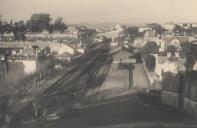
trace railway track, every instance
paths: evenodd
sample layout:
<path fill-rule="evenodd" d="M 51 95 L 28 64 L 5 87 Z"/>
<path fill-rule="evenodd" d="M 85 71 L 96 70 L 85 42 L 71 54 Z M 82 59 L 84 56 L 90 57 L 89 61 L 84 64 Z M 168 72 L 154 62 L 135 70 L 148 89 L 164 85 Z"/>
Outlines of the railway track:
<path fill-rule="evenodd" d="M 98 46 L 94 48 L 85 55 L 84 57 L 77 60 L 79 62 L 75 62 L 71 68 L 65 72 L 61 78 L 54 84 L 44 92 L 44 98 L 47 98 L 45 97 L 50 96 L 62 93 L 72 88 L 74 86 L 71 83 L 73 82 L 85 72 L 88 68 L 88 67 L 92 66 L 92 65 L 97 58 L 102 54 L 102 50 L 106 48 L 104 44 L 100 45 L 98 45 Z"/>

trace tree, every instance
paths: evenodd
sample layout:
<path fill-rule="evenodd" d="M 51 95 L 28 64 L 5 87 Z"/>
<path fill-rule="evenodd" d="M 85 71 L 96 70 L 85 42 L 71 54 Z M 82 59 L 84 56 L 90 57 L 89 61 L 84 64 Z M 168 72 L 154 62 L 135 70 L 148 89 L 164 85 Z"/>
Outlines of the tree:
<path fill-rule="evenodd" d="M 4 21 L 3 23 L 2 19 L 0 14 L 0 31 L 2 41 L 4 38 L 3 33 L 4 35 L 5 30 Z"/>
<path fill-rule="evenodd" d="M 156 34 L 163 34 L 165 31 L 165 29 L 160 25 L 156 23 L 152 23 L 148 25 L 148 26 L 154 30 L 155 30 Z"/>
<path fill-rule="evenodd" d="M 147 44 L 140 49 L 140 53 L 143 55 L 145 55 L 153 53 L 157 53 L 159 48 L 158 47 L 156 43 L 157 42 L 151 41 L 147 43 L 145 43 Z"/>
<path fill-rule="evenodd" d="M 197 50 L 195 46 L 193 46 L 195 45 L 188 42 L 185 42 L 183 45 L 183 51 L 185 55 L 186 59 L 185 65 L 186 67 L 186 71 L 188 72 L 193 70 L 193 65 L 194 65 L 197 58 L 196 51 Z"/>
<path fill-rule="evenodd" d="M 65 30 L 66 28 L 67 30 L 67 25 L 63 22 L 63 18 L 61 17 L 57 17 L 57 18 L 54 23 L 54 27 L 53 25 L 55 31 L 57 31 L 64 32 Z"/>
<path fill-rule="evenodd" d="M 126 29 L 126 33 L 133 39 L 139 34 L 138 31 L 138 27 L 129 27 Z"/>
<path fill-rule="evenodd" d="M 19 40 L 22 39 L 24 41 L 25 40 L 26 26 L 24 22 L 25 21 L 17 21 L 19 22 L 15 22 L 13 27 L 13 31 L 15 40 Z"/>
<path fill-rule="evenodd" d="M 30 20 L 27 21 L 27 25 L 29 30 L 33 32 L 42 32 L 44 30 L 49 30 L 49 27 L 51 19 L 49 14 L 44 13 L 40 13 L 38 14 L 33 14 L 30 19 Z"/>
<path fill-rule="evenodd" d="M 187 30 L 186 28 L 186 31 L 187 35 L 191 36 L 192 34 L 192 24 L 190 24 L 188 28 Z"/>
<path fill-rule="evenodd" d="M 155 69 L 156 64 L 156 60 L 154 56 L 152 55 L 148 55 L 150 54 L 144 56 L 144 58 L 145 64 L 148 70 L 148 71 L 153 72 Z"/>
<path fill-rule="evenodd" d="M 0 29 L 1 37 L 2 41 L 4 38 L 3 34 L 6 33 L 11 33 L 12 31 L 12 21 L 9 23 L 5 21 L 2 21 L 0 18 Z"/>
<path fill-rule="evenodd" d="M 50 47 L 44 47 L 46 48 L 42 49 L 39 55 L 39 59 L 46 59 L 46 58 L 51 52 L 51 51 Z"/>
<path fill-rule="evenodd" d="M 175 33 L 175 35 L 180 34 L 184 32 L 184 28 L 181 26 L 176 24 L 173 30 L 173 33 Z"/>

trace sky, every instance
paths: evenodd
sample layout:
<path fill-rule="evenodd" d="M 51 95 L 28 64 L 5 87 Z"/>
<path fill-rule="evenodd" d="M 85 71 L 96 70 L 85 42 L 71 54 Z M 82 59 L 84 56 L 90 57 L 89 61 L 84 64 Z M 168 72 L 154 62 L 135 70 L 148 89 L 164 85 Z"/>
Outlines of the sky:
<path fill-rule="evenodd" d="M 0 0 L 0 13 L 3 19 L 10 20 L 26 20 L 30 18 L 31 14 L 36 13 L 47 13 L 51 14 L 51 17 L 54 18 L 60 16 L 68 23 L 84 23 L 82 22 L 91 23 L 145 23 L 156 22 L 161 23 L 173 21 L 174 22 L 197 22 L 197 0 Z"/>

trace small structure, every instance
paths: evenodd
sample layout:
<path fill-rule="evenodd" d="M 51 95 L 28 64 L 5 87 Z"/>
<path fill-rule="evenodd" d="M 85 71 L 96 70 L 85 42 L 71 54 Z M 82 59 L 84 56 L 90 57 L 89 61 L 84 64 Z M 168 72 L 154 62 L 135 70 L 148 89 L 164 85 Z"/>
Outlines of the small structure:
<path fill-rule="evenodd" d="M 141 32 L 151 31 L 153 29 L 149 27 L 139 27 L 138 30 L 138 32 L 142 33 Z"/>
<path fill-rule="evenodd" d="M 162 24 L 162 27 L 167 30 L 170 31 L 171 31 L 175 28 L 175 24 L 173 22 L 169 22 L 169 23 Z"/>
<path fill-rule="evenodd" d="M 176 74 L 180 71 L 185 71 L 185 59 L 183 58 L 179 58 L 175 56 L 174 55 L 173 57 L 171 52 L 169 52 L 168 51 L 167 56 L 161 56 L 157 54 L 154 54 L 154 56 L 156 59 L 156 64 L 155 71 L 154 71 L 159 79 L 162 80 L 162 72 L 171 72 L 175 74 Z"/>
<path fill-rule="evenodd" d="M 166 46 L 173 46 L 177 48 L 180 48 L 183 43 L 188 42 L 189 42 L 190 38 L 186 36 L 161 36 L 162 43 L 161 41 L 162 45 L 162 48 L 165 49 L 168 47 Z"/>

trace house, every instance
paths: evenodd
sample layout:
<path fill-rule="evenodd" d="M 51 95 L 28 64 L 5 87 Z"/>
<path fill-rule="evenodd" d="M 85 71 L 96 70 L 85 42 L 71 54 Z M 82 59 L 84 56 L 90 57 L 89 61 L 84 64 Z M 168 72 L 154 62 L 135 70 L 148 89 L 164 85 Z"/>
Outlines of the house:
<path fill-rule="evenodd" d="M 28 74 L 26 75 L 30 74 L 35 73 L 37 69 L 37 62 L 36 53 L 35 53 L 33 48 L 29 47 L 25 47 L 22 51 L 23 52 L 21 52 L 14 57 L 9 59 L 10 62 L 13 62 L 22 63 L 24 67 L 24 74 Z"/>
<path fill-rule="evenodd" d="M 164 56 L 160 56 L 157 54 L 153 54 L 156 60 L 156 62 L 155 71 L 154 71 L 159 79 L 161 80 L 162 78 L 162 72 L 171 72 L 175 74 L 176 74 L 180 71 L 185 71 L 185 60 L 186 62 L 185 58 L 179 58 L 175 56 L 171 56 L 173 55 L 169 52 L 167 53 L 170 55 Z"/>
<path fill-rule="evenodd" d="M 161 36 L 161 48 L 162 50 L 166 50 L 168 46 L 174 46 L 176 48 L 180 49 L 181 48 L 183 43 L 191 41 L 189 40 L 191 39 L 187 36 Z"/>
<path fill-rule="evenodd" d="M 77 44 L 77 48 L 76 51 L 82 54 L 84 54 L 86 50 L 86 45 L 82 44 L 81 41 L 80 41 L 78 45 Z"/>
<path fill-rule="evenodd" d="M 139 48 L 143 47 L 146 43 L 147 42 L 143 39 L 145 38 L 139 37 L 134 39 L 134 43 L 132 44 L 134 47 Z"/>
<path fill-rule="evenodd" d="M 146 31 L 144 35 L 144 38 L 147 39 L 152 38 L 156 38 L 156 32 L 154 31 Z"/>
<path fill-rule="evenodd" d="M 74 55 L 75 51 L 75 49 L 69 45 L 68 44 L 58 43 L 50 43 L 49 47 L 51 48 L 51 52 L 55 52 L 59 55 L 60 55 L 66 52 L 72 55 Z"/>
<path fill-rule="evenodd" d="M 103 36 L 97 36 L 96 38 L 95 36 L 94 42 L 99 42 L 99 43 L 103 42 L 104 38 Z"/>
<path fill-rule="evenodd" d="M 65 53 L 55 56 L 60 60 L 67 60 L 69 63 L 71 60 L 72 55 L 66 52 L 63 52 Z"/>
<path fill-rule="evenodd" d="M 120 25 L 116 25 L 115 28 L 115 30 L 109 32 L 103 33 L 101 33 L 96 35 L 97 37 L 102 36 L 109 38 L 113 39 L 111 40 L 115 40 L 116 37 L 117 39 L 120 35 L 120 34 L 123 30 L 121 26 Z"/>
<path fill-rule="evenodd" d="M 192 25 L 191 23 L 192 27 L 197 27 L 197 23 L 192 23 Z"/>
<path fill-rule="evenodd" d="M 80 35 L 78 31 L 74 31 L 73 29 L 73 31 L 69 30 L 70 31 L 66 31 L 62 33 L 58 32 L 49 33 L 48 31 L 44 31 L 41 33 L 27 33 L 26 35 L 26 39 L 29 40 L 44 40 L 42 39 L 47 40 L 76 40 L 78 39 Z"/>
<path fill-rule="evenodd" d="M 75 27 L 69 26 L 66 31 L 66 32 L 76 34 L 80 33 L 79 32 L 79 30 Z"/>
<path fill-rule="evenodd" d="M 175 24 L 172 22 L 168 23 L 167 23 L 160 25 L 166 30 L 171 31 L 175 28 Z"/>
<path fill-rule="evenodd" d="M 190 29 L 191 26 L 192 28 L 192 24 L 188 23 L 178 23 L 180 24 L 176 24 L 178 25 L 185 29 Z"/>
<path fill-rule="evenodd" d="M 139 27 L 138 30 L 138 32 L 143 33 L 141 32 L 151 31 L 153 29 L 149 27 Z"/>
<path fill-rule="evenodd" d="M 80 35 L 76 32 L 77 33 L 73 32 L 65 32 L 63 33 L 53 33 L 48 36 L 48 39 L 59 40 L 77 40 L 79 36 Z"/>

